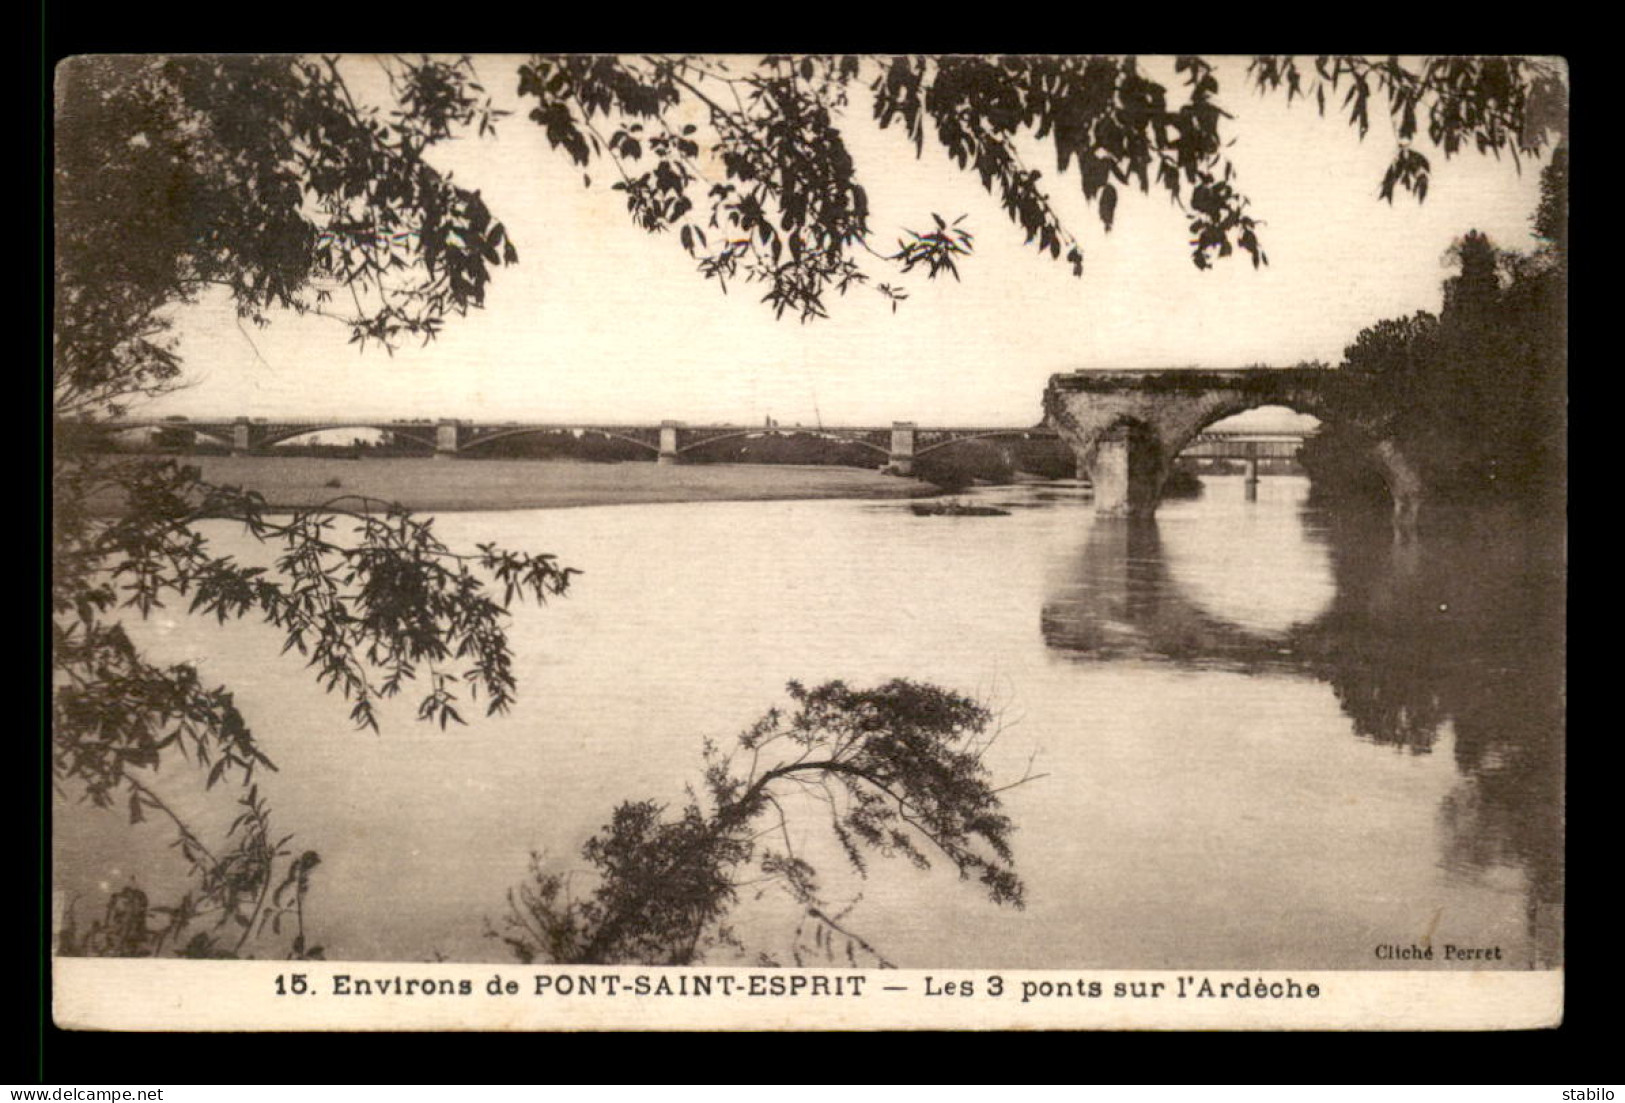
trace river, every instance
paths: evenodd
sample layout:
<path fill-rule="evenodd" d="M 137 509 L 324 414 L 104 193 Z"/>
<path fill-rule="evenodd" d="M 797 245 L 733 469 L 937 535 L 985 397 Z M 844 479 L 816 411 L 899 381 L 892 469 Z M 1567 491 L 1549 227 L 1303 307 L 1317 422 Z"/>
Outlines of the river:
<path fill-rule="evenodd" d="M 791 808 L 792 841 L 818 865 L 843 921 L 900 966 L 944 968 L 1406 968 L 1384 946 L 1499 947 L 1499 968 L 1547 967 L 1561 962 L 1563 706 L 1561 545 L 1502 522 L 1400 546 L 1379 526 L 1345 523 L 1307 506 L 1306 479 L 1265 477 L 1256 502 L 1245 501 L 1240 478 L 1208 477 L 1199 499 L 1166 502 L 1154 524 L 1094 518 L 1085 490 L 1063 483 L 976 491 L 975 501 L 1009 509 L 1007 517 L 917 517 L 906 502 L 823 501 L 672 504 L 440 515 L 436 532 L 455 547 L 481 541 L 552 553 L 584 571 L 567 598 L 519 611 L 511 625 L 521 700 L 509 715 L 443 731 L 412 720 L 412 702 L 391 703 L 380 735 L 352 730 L 343 701 L 322 694 L 270 629 L 161 615 L 135 629 L 153 659 L 198 661 L 207 682 L 229 684 L 279 771 L 260 780 L 280 828 L 321 855 L 306 913 L 313 940 L 344 960 L 512 960 L 486 933 L 536 850 L 554 870 L 581 869 L 580 846 L 622 800 L 650 797 L 678 804 L 701 776 L 703 740 L 727 741 L 777 702 L 787 681 L 871 684 L 901 676 L 973 694 L 996 711 L 1000 736 L 985 759 L 996 780 L 1030 779 L 1004 793 L 1027 902 L 1023 911 L 996 905 L 948 870 L 877 858 L 864 879 L 850 873 L 815 805 Z M 178 863 L 160 823 L 126 829 L 115 815 L 61 804 L 56 828 L 58 885 L 82 922 L 99 915 L 100 893 L 136 880 L 159 897 Z M 795 909 L 772 885 L 745 889 L 735 919 L 749 953 L 788 959 Z M 180 805 L 203 809 L 179 763 L 163 775 Z M 223 534 L 219 548 L 253 555 Z"/>

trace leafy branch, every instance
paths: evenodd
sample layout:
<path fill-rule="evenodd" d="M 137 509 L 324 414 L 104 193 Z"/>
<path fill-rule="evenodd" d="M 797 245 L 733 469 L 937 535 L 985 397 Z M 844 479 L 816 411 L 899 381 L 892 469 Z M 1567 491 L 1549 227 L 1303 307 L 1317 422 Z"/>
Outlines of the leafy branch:
<path fill-rule="evenodd" d="M 239 958 L 254 938 L 269 928 L 279 936 L 286 922 L 293 934 L 288 957 L 302 959 L 321 959 L 324 948 L 307 944 L 304 909 L 312 872 L 321 860 L 314 850 L 294 855 L 288 848 L 293 836 L 272 837 L 270 811 L 255 785 L 239 798 L 240 813 L 225 833 L 230 847 L 217 856 L 153 788 L 131 777 L 129 783 L 131 823 L 142 822 L 147 811 L 158 811 L 173 823 L 177 836 L 171 845 L 181 852 L 196 888 L 186 892 L 172 905 L 152 905 L 146 893 L 132 884 L 110 894 L 104 916 L 79 933 L 70 910 L 59 938 L 58 952 L 68 956 L 159 956 L 168 950 L 186 958 Z"/>
<path fill-rule="evenodd" d="M 878 951 L 842 925 L 843 916 L 822 899 L 817 869 L 795 853 L 781 801 L 791 793 L 810 796 L 828 808 L 829 826 L 855 872 L 867 874 L 870 853 L 902 857 L 922 870 L 943 858 L 965 879 L 975 879 L 994 903 L 1023 906 L 1023 885 L 1014 871 L 1010 835 L 1014 829 L 997 794 L 982 763 L 992 714 L 976 702 L 944 689 L 895 679 L 872 690 L 854 690 L 838 680 L 810 689 L 789 683 L 790 709 L 773 708 L 742 734 L 727 755 L 707 742 L 703 802 L 695 795 L 673 816 L 655 801 L 626 802 L 616 808 L 611 822 L 585 844 L 581 853 L 595 872 L 591 892 L 576 893 L 570 875 L 551 872 L 533 855 L 531 881 L 511 891 L 503 928 L 490 930 L 523 961 L 690 964 L 715 945 L 740 945 L 723 922 L 744 884 L 777 883 L 795 900 L 821 949 L 836 935 L 886 965 Z M 782 851 L 762 841 L 776 836 L 783 840 Z"/>
<path fill-rule="evenodd" d="M 193 664 L 154 665 L 137 649 L 123 622 L 182 601 L 187 612 L 224 622 L 254 616 L 282 632 L 284 652 L 299 651 L 323 688 L 350 701 L 355 725 L 378 730 L 377 701 L 401 694 L 410 682 L 427 682 L 417 716 L 440 726 L 462 722 L 461 695 L 484 700 L 487 715 L 507 711 L 517 693 L 505 623 L 512 604 L 564 595 L 575 572 L 552 557 L 480 544 L 472 554 L 453 551 L 436 537 L 432 523 L 391 504 L 352 495 L 276 517 L 257 493 L 206 483 L 192 467 L 71 454 L 56 463 L 52 595 L 52 780 L 64 795 L 71 786 L 100 808 L 126 802 L 133 823 L 155 810 L 170 818 L 203 900 L 244 928 L 231 953 L 268 922 L 279 932 L 288 906 L 302 918 L 303 892 L 314 854 L 296 859 L 297 877 L 271 893 L 272 867 L 289 856 L 286 838 L 273 841 L 254 779 L 257 768 L 275 769 L 227 688 L 206 686 Z M 205 772 L 206 789 L 231 776 L 247 789 L 246 811 L 230 831 L 240 843 L 218 858 L 144 780 L 172 752 Z M 216 551 L 201 525 L 229 523 L 272 553 L 270 566 L 253 566 Z M 202 914 L 189 898 L 170 911 L 181 926 Z M 136 898 L 125 896 L 117 907 L 133 909 Z"/>
<path fill-rule="evenodd" d="M 1545 121 L 1566 109 L 1566 92 L 1558 75 L 1544 62 L 1520 57 L 1431 57 L 1412 68 L 1396 57 L 1372 58 L 1355 55 L 1321 55 L 1306 66 L 1293 56 L 1257 56 L 1248 67 L 1253 86 L 1265 92 L 1285 88 L 1288 101 L 1312 97 L 1321 116 L 1341 91 L 1340 109 L 1363 140 L 1370 129 L 1373 105 L 1385 100 L 1398 147 L 1380 185 L 1381 198 L 1391 203 L 1398 186 L 1422 201 L 1426 197 L 1432 164 L 1414 145 L 1421 132 L 1449 159 L 1467 147 L 1499 157 L 1504 149 L 1519 166 L 1523 154 L 1538 155 L 1551 138 Z"/>
<path fill-rule="evenodd" d="M 199 56 L 75 58 L 61 70 L 53 186 L 55 209 L 55 403 L 58 416 L 94 412 L 127 395 L 155 395 L 177 384 L 180 366 L 166 311 L 210 288 L 226 288 L 239 316 L 264 326 L 272 308 L 344 318 L 354 343 L 392 347 L 404 338 L 434 339 L 446 318 L 482 306 L 490 268 L 517 262 L 518 252 L 477 191 L 461 188 L 425 161 L 426 150 L 468 126 L 488 135 L 504 113 L 492 106 L 468 61 L 392 58 L 382 63 L 398 101 L 390 108 L 356 103 L 337 58 Z M 335 314 L 334 290 L 346 294 L 355 309 Z"/>

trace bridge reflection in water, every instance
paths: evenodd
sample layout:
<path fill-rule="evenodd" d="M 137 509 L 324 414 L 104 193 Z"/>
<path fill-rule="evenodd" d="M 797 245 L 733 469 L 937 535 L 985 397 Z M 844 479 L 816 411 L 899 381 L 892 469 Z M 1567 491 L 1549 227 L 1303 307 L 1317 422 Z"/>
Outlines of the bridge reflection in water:
<path fill-rule="evenodd" d="M 1394 544 L 1381 525 L 1307 523 L 1304 532 L 1328 554 L 1335 589 L 1321 609 L 1291 623 L 1268 626 L 1217 613 L 1199 597 L 1155 519 L 1098 518 L 1050 582 L 1041 615 L 1042 636 L 1054 657 L 1076 662 L 1145 662 L 1317 680 L 1329 684 L 1358 737 L 1409 754 L 1451 753 L 1460 781 L 1438 809 L 1443 867 L 1466 877 L 1509 866 L 1524 872 L 1526 924 L 1538 965 L 1561 961 L 1564 732 L 1564 571 L 1559 537 L 1499 518 L 1480 517 L 1412 544 Z"/>

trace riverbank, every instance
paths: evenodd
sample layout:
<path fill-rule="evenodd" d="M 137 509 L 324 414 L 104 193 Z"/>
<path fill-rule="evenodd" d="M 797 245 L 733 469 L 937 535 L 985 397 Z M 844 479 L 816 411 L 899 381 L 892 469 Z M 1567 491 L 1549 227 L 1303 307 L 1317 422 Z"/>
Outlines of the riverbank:
<path fill-rule="evenodd" d="M 934 495 L 938 490 L 929 483 L 854 468 L 792 465 L 657 465 L 653 463 L 589 463 L 573 461 L 487 460 L 440 461 L 412 458 L 348 460 L 328 458 L 200 456 L 185 461 L 200 467 L 205 481 L 257 490 L 273 508 L 300 508 L 318 505 L 345 493 L 396 501 L 415 511 L 433 512 L 538 509 L 622 504 L 801 499 L 902 499 Z"/>

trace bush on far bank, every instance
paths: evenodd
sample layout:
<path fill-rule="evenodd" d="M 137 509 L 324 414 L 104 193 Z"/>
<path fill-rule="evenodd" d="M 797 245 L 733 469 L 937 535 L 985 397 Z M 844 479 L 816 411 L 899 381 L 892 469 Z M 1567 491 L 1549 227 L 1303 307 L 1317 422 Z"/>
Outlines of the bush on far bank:
<path fill-rule="evenodd" d="M 810 433 L 764 431 L 759 435 L 729 437 L 710 443 L 701 443 L 683 453 L 683 462 L 699 464 L 724 463 L 841 466 L 875 469 L 886 463 L 886 457 L 868 446 L 848 441 L 840 441 Z"/>
<path fill-rule="evenodd" d="M 522 433 L 498 439 L 466 449 L 459 456 L 474 459 L 508 459 L 569 460 L 604 463 L 633 462 L 653 462 L 656 455 L 647 448 L 630 441 L 593 432 L 584 432 L 579 435 L 572 431 L 562 431 Z"/>
<path fill-rule="evenodd" d="M 1167 499 L 1188 499 L 1200 497 L 1203 492 L 1203 484 L 1200 477 L 1195 472 L 1183 467 L 1175 467 L 1169 474 L 1162 487 L 1162 498 Z"/>
<path fill-rule="evenodd" d="M 914 477 L 930 482 L 944 490 L 961 490 L 979 482 L 1003 485 L 1012 482 L 1016 472 L 1016 466 L 1002 447 L 985 441 L 973 440 L 947 446 L 915 459 L 912 471 Z"/>
<path fill-rule="evenodd" d="M 1077 457 L 1069 445 L 1058 439 L 1031 439 L 1013 438 L 997 442 L 1018 471 L 1046 479 L 1073 479 L 1077 473 Z"/>

